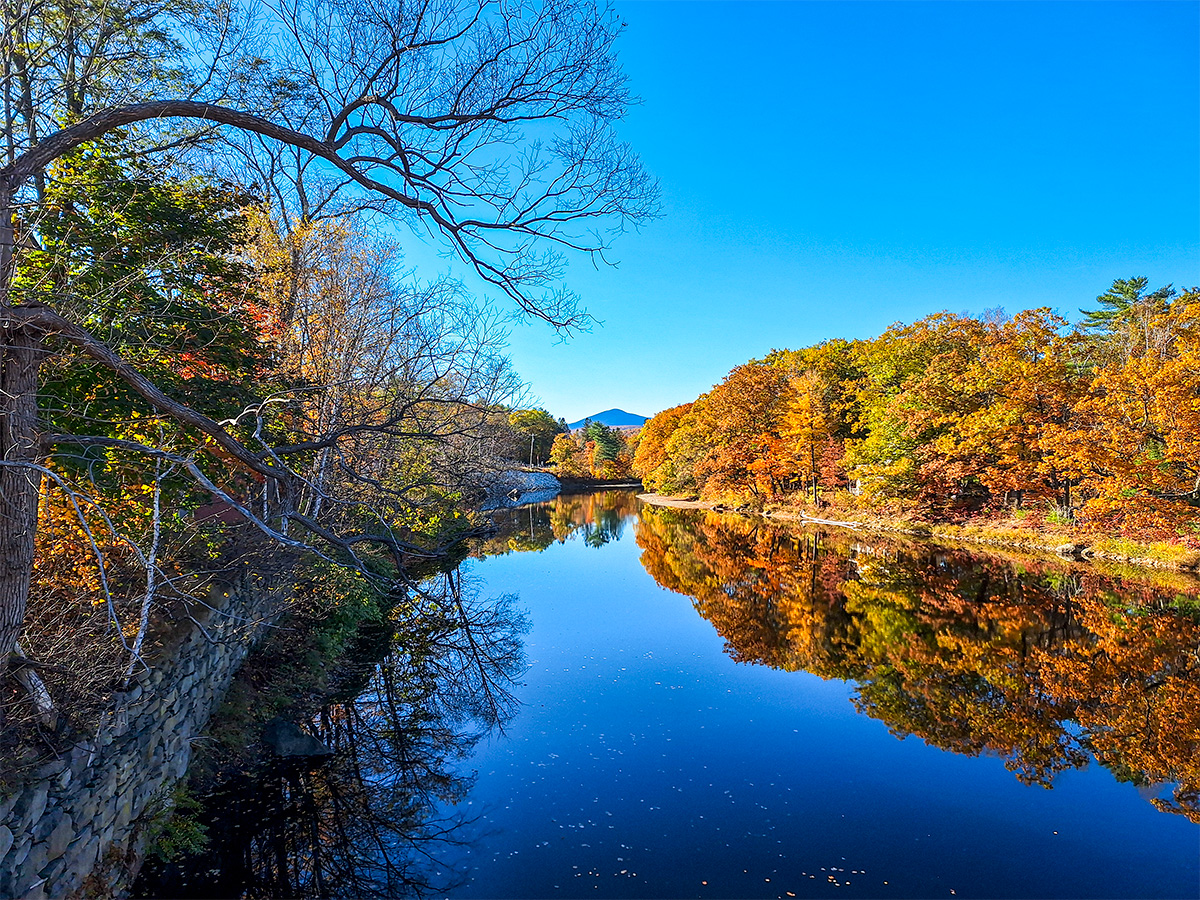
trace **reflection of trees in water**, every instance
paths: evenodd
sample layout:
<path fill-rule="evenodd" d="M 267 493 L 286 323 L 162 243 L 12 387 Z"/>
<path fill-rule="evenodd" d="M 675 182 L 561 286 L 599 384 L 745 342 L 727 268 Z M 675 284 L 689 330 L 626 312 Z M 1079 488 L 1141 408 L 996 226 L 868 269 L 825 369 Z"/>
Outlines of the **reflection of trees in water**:
<path fill-rule="evenodd" d="M 1017 566 L 958 550 L 882 540 L 866 545 L 848 533 L 794 533 L 760 521 L 643 506 L 637 535 L 644 566 L 660 585 L 691 597 L 699 613 L 715 625 L 736 660 L 859 682 L 856 706 L 902 736 L 913 734 L 934 745 L 965 754 L 998 753 L 1022 781 L 1049 785 L 1058 772 L 1086 765 L 1090 752 L 1120 778 L 1142 784 L 1177 782 L 1174 800 L 1154 800 L 1156 806 L 1200 820 L 1200 633 L 1195 616 L 1179 612 L 1184 598 L 1131 578 L 1108 578 L 1090 569 L 1025 561 Z"/>
<path fill-rule="evenodd" d="M 499 510 L 492 514 L 498 528 L 497 534 L 480 547 L 480 555 L 493 555 L 511 552 L 540 551 L 554 543 L 580 538 L 590 547 L 599 547 L 620 539 L 627 522 L 633 518 L 637 509 L 636 490 L 610 490 L 583 494 L 560 495 L 550 501 L 513 509 Z"/>
<path fill-rule="evenodd" d="M 463 880 L 444 861 L 459 841 L 465 815 L 452 809 L 467 794 L 473 780 L 460 770 L 478 740 L 513 716 L 517 704 L 509 688 L 524 666 L 522 635 L 527 627 L 511 596 L 486 602 L 454 571 L 405 600 L 392 613 L 393 628 L 360 635 L 358 674 L 313 718 L 314 732 L 335 754 L 320 765 L 276 763 L 264 771 L 226 776 L 205 803 L 210 845 L 204 853 L 158 869 L 142 889 L 157 896 L 326 897 L 391 897 L 445 892 Z"/>

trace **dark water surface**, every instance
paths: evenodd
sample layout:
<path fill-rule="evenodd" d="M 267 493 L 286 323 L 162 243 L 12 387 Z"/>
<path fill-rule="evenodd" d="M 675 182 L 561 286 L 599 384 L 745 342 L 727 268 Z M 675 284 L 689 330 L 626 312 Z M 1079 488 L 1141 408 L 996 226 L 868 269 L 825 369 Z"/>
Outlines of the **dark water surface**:
<path fill-rule="evenodd" d="M 526 624 L 522 665 L 511 608 L 489 621 L 502 634 L 473 671 L 469 647 L 446 651 L 454 661 L 425 679 L 432 658 L 402 633 L 356 694 L 313 719 L 314 731 L 340 752 L 325 768 L 228 786 L 220 808 L 253 795 L 268 809 L 244 808 L 239 828 L 213 820 L 211 850 L 187 868 L 195 895 L 397 895 L 409 892 L 465 897 L 1195 897 L 1200 895 L 1200 650 L 1195 583 L 1186 578 L 974 555 L 960 550 L 768 524 L 762 520 L 642 506 L 631 492 L 607 492 L 503 512 L 504 529 L 457 576 L 475 597 L 515 594 Z M 439 699 L 436 689 L 459 683 L 457 699 Z M 517 676 L 505 695 L 504 672 Z"/>

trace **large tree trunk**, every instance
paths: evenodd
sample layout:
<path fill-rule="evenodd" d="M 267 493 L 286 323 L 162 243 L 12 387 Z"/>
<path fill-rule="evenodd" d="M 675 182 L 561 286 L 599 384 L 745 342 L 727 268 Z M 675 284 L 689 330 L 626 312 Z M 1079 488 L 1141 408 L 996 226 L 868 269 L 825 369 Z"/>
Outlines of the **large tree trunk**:
<path fill-rule="evenodd" d="M 0 525 L 0 661 L 5 661 L 21 636 L 32 573 L 41 476 L 38 470 L 25 464 L 39 464 L 37 394 L 38 370 L 44 355 L 41 337 L 29 327 L 13 327 L 0 323 L 0 463 Z"/>
<path fill-rule="evenodd" d="M 41 333 L 3 313 L 8 312 L 14 263 L 15 239 L 12 205 L 13 184 L 6 178 L 0 180 L 0 673 L 15 649 L 23 627 L 33 567 L 41 473 L 28 465 L 40 463 L 37 401 L 38 371 L 44 355 Z"/>

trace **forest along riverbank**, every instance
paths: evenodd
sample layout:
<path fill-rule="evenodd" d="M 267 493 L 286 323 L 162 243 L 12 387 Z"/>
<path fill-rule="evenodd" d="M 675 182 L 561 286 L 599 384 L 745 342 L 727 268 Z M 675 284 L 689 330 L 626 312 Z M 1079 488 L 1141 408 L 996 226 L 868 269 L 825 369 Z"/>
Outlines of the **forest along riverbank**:
<path fill-rule="evenodd" d="M 694 497 L 782 516 L 799 515 L 858 523 L 862 528 L 1106 558 L 1147 567 L 1200 568 L 1200 467 L 1196 466 L 1200 420 L 1195 399 L 1200 391 L 1200 289 L 1175 290 L 1170 284 L 1151 292 L 1147 278 L 1116 279 L 1075 326 L 1043 307 L 1008 316 L 935 313 L 910 324 L 896 323 L 875 339 L 833 340 L 794 350 L 777 350 L 733 368 L 720 383 L 690 402 L 659 412 L 644 425 L 632 467 L 648 490 L 661 495 Z"/>
<path fill-rule="evenodd" d="M 1126 539 L 1097 539 L 1085 535 L 1058 533 L 1045 534 L 1017 527 L 1004 527 L 987 523 L 960 525 L 940 523 L 917 523 L 910 520 L 892 520 L 864 514 L 847 520 L 819 518 L 794 509 L 778 508 L 759 509 L 747 504 L 735 506 L 717 501 L 704 501 L 649 492 L 638 494 L 639 500 L 654 506 L 715 511 L 759 516 L 763 518 L 845 528 L 855 531 L 902 535 L 959 544 L 1006 548 L 1084 560 L 1100 560 L 1143 568 L 1166 569 L 1195 573 L 1200 570 L 1200 551 L 1177 551 L 1165 556 L 1156 554 L 1157 545 Z"/>

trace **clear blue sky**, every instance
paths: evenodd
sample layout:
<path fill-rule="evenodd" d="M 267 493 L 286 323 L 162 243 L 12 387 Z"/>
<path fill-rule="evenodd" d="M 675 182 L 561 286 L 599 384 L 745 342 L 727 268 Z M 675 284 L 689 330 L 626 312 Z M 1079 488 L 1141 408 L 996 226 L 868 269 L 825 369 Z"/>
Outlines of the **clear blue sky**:
<path fill-rule="evenodd" d="M 933 312 L 1050 306 L 1073 318 L 1117 277 L 1148 276 L 1152 287 L 1200 283 L 1200 3 L 989 2 L 617 3 L 627 27 L 619 51 L 634 91 L 643 98 L 621 129 L 661 182 L 664 216 L 616 244 L 619 269 L 598 272 L 577 261 L 567 278 L 604 325 L 563 345 L 545 326 L 521 327 L 512 336 L 514 365 L 551 413 L 571 421 L 612 406 L 647 415 L 698 396 L 734 366 L 776 348 L 805 346 L 832 337 L 865 337 Z"/>

